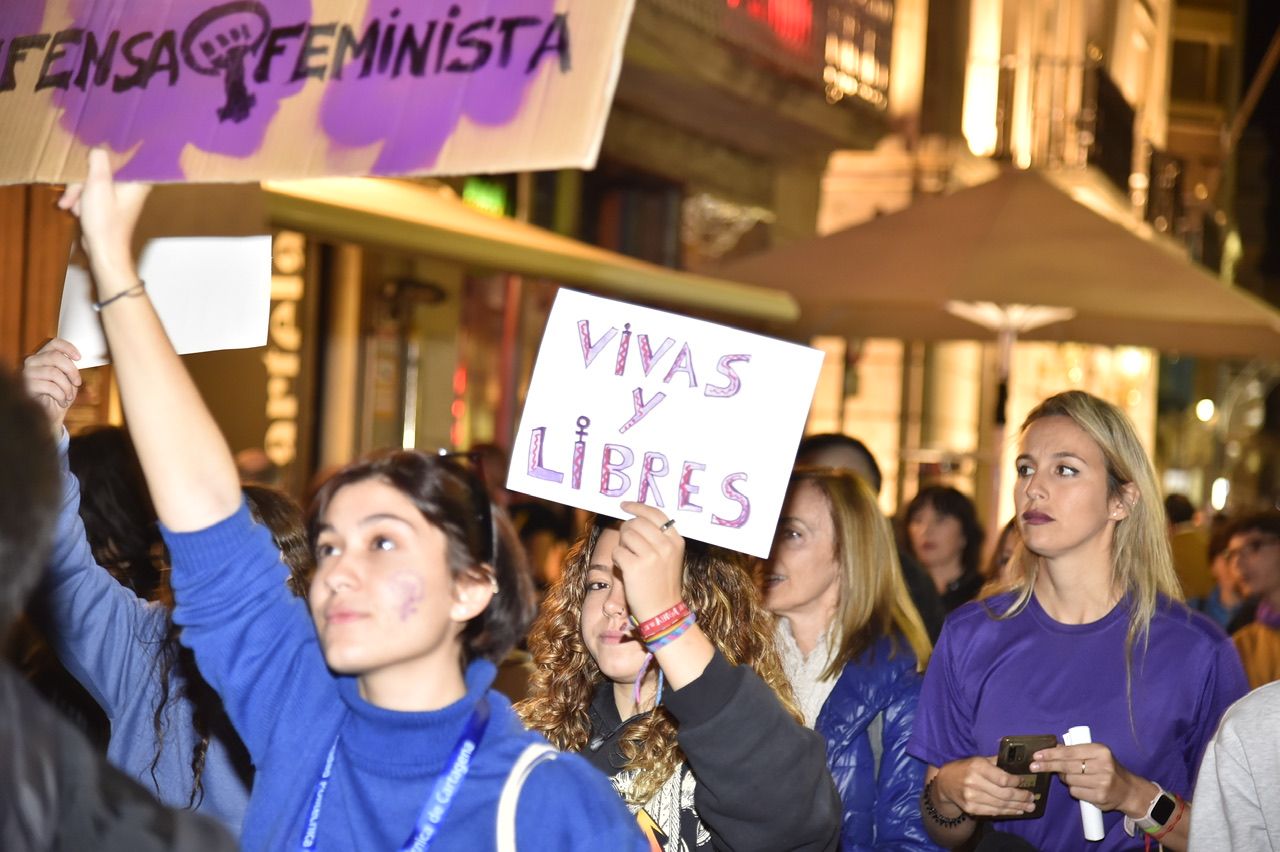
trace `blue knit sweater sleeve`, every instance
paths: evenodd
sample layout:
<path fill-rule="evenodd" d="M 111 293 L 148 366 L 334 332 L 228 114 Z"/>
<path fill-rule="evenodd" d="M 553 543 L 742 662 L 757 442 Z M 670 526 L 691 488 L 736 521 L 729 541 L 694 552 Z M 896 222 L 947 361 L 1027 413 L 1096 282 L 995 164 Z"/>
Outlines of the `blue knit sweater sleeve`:
<path fill-rule="evenodd" d="M 175 603 L 174 619 L 183 629 L 181 641 L 194 650 L 201 673 L 220 695 L 230 719 L 258 765 L 282 728 L 295 727 L 301 718 L 315 725 L 340 713 L 341 706 L 335 680 L 325 665 L 306 604 L 291 595 L 286 586 L 287 572 L 268 530 L 254 522 L 244 502 L 235 514 L 201 531 L 180 533 L 161 527 L 171 555 Z"/>
<path fill-rule="evenodd" d="M 604 775 L 576 754 L 558 754 L 554 760 L 543 762 L 532 771 L 521 793 L 517 813 L 517 836 L 521 838 L 538 838 L 537 848 L 558 850 L 564 852 L 595 852 L 599 850 L 618 850 L 622 852 L 650 852 L 650 848 L 636 821 Z"/>
<path fill-rule="evenodd" d="M 70 472 L 67 455 L 68 439 L 65 430 L 59 444 L 62 495 L 53 548 L 37 601 L 42 620 L 48 621 L 46 632 L 54 650 L 67 670 L 86 688 L 111 719 L 118 720 L 122 707 L 134 701 L 139 690 L 153 690 L 155 657 L 166 628 L 167 617 L 159 605 L 145 603 L 95 562 L 79 513 L 80 493 L 78 479 Z"/>

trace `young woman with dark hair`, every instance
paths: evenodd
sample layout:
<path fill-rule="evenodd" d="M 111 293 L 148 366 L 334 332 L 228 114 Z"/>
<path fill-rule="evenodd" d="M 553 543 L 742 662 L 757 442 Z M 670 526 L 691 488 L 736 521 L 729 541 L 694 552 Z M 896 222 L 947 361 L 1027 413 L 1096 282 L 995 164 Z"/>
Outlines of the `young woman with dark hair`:
<path fill-rule="evenodd" d="M 911 552 L 932 578 L 944 608 L 948 613 L 977 595 L 983 584 L 983 578 L 979 570 L 985 533 L 978 520 L 974 504 L 966 495 L 952 487 L 935 485 L 922 488 L 909 504 L 905 513 L 907 537 Z"/>
<path fill-rule="evenodd" d="M 119 426 L 96 426 L 83 430 L 71 438 L 67 453 L 70 469 L 83 488 L 79 511 L 95 560 L 123 585 L 145 600 L 156 600 L 162 588 L 162 574 L 166 567 L 158 523 L 135 451 L 126 431 Z"/>
<path fill-rule="evenodd" d="M 252 769 L 247 753 L 227 718 L 220 699 L 201 677 L 190 652 L 179 644 L 166 584 L 162 582 L 152 591 L 161 601 L 146 601 L 98 561 L 98 556 L 133 561 L 143 558 L 143 550 L 116 547 L 120 542 L 145 541 L 148 535 L 133 528 L 133 524 L 147 525 L 146 513 L 115 516 L 108 534 L 100 532 L 96 549 L 81 517 L 81 482 L 69 468 L 69 441 L 62 423 L 81 381 L 73 361 L 80 355 L 71 343 L 55 338 L 26 360 L 23 375 L 29 395 L 58 400 L 43 407 L 58 438 L 63 493 L 48 567 L 33 604 L 42 628 L 62 664 L 90 694 L 110 720 L 107 759 L 170 806 L 196 809 L 217 819 L 234 832 L 239 832 L 249 797 Z M 144 482 L 126 492 L 135 507 L 150 506 Z M 91 446 L 107 443 L 115 454 L 122 453 L 114 440 L 124 432 L 101 432 Z M 98 500 L 90 518 L 113 514 L 108 500 Z M 81 453 L 82 468 L 97 471 L 103 466 L 87 460 Z M 158 553 L 147 557 L 163 564 Z"/>
<path fill-rule="evenodd" d="M 61 203 L 79 216 L 124 408 L 171 554 L 176 620 L 252 756 L 257 773 L 241 837 L 245 849 L 509 849 L 517 838 L 524 848 L 643 850 L 643 838 L 600 776 L 572 755 L 542 761 L 546 744 L 522 728 L 506 700 L 489 689 L 496 661 L 519 634 L 529 610 L 516 549 L 481 484 L 453 461 L 404 451 L 358 463 L 340 472 L 319 494 L 308 523 L 318 562 L 308 606 L 288 593 L 279 550 L 246 508 L 231 453 L 160 324 L 134 268 L 128 245 L 146 190 L 112 183 L 106 152 L 94 150 L 86 184 L 70 188 Z"/>
<path fill-rule="evenodd" d="M 570 553 L 562 577 L 552 586 L 529 639 L 535 667 L 529 697 L 518 707 L 526 722 L 561 748 L 579 752 L 610 777 L 657 849 L 665 852 L 827 850 L 839 848 L 839 803 L 825 762 L 822 739 L 801 725 L 773 640 L 773 626 L 739 554 L 684 539 L 659 509 L 626 501 L 621 509 L 636 516 L 624 523 L 597 517 Z"/>

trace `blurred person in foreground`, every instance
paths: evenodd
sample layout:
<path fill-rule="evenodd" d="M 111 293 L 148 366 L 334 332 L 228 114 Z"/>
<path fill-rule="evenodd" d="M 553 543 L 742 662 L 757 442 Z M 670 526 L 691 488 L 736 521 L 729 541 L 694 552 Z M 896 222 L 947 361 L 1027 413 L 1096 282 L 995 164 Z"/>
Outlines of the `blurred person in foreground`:
<path fill-rule="evenodd" d="M 1227 710 L 1215 736 L 1206 749 L 1195 788 L 1196 815 L 1191 825 L 1190 848 L 1196 851 L 1215 852 L 1219 850 L 1280 850 L 1280 811 L 1276 806 L 1280 799 L 1280 746 L 1275 735 L 1280 726 L 1280 683 L 1270 683 L 1254 690 Z"/>
<path fill-rule="evenodd" d="M 236 848 L 234 841 L 212 821 L 188 812 L 167 810 L 98 755 L 88 741 L 47 705 L 7 664 L 0 663 L 0 715 L 6 722 L 0 730 L 0 847 L 9 852 L 36 850 L 119 850 L 125 852 L 180 850 L 229 852 Z M 5 470 L 6 486 L 0 494 L 0 631 L 7 631 L 40 576 L 58 510 L 59 476 L 54 440 L 46 418 L 9 373 L 0 368 L 0 469 Z M 70 404 L 47 396 L 42 402 L 46 407 Z"/>

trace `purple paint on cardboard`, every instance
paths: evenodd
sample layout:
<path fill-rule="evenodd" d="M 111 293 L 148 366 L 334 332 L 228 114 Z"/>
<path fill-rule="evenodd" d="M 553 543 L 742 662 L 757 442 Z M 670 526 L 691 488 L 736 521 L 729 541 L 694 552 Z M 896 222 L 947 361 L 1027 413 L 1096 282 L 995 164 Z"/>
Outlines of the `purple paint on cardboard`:
<path fill-rule="evenodd" d="M 138 148 L 116 175 L 122 179 L 175 180 L 183 177 L 179 158 L 187 144 L 211 153 L 242 158 L 257 152 L 281 100 L 299 91 L 302 85 L 283 73 L 263 82 L 249 80 L 255 55 L 268 30 L 280 22 L 307 22 L 312 11 L 309 0 L 272 0 L 270 6 L 250 0 L 229 3 L 203 2 L 141 3 L 134 0 L 71 0 L 69 8 L 74 26 L 87 33 L 81 43 L 68 46 L 64 67 L 80 71 L 89 48 L 88 34 L 92 33 L 99 51 L 105 53 L 112 32 L 119 32 L 110 66 L 111 78 L 103 85 L 94 85 L 94 69 L 77 85 L 55 92 L 55 103 L 62 107 L 61 125 L 83 143 L 107 146 L 118 151 Z M 143 61 L 143 66 L 135 65 L 130 56 Z"/>
<path fill-rule="evenodd" d="M 554 17 L 555 0 L 490 0 L 463 5 L 445 0 L 428 0 L 410 5 L 402 0 L 370 0 L 361 34 L 365 37 L 376 19 L 379 26 L 376 63 L 385 62 L 393 72 L 400 52 L 401 73 L 397 76 L 373 73 L 360 77 L 364 64 L 349 63 L 340 86 L 327 88 L 321 108 L 321 126 L 337 146 L 358 147 L 384 142 L 372 172 L 395 175 L 431 167 L 462 117 L 481 125 L 499 126 L 510 122 L 521 111 L 529 85 L 543 73 L 542 61 L 529 73 L 528 64 L 537 56 L 560 71 L 559 53 L 538 50 Z M 409 26 L 414 26 L 415 45 L 426 46 L 423 74 L 404 73 L 413 58 L 413 51 L 403 47 Z M 447 48 L 461 43 L 465 32 L 476 42 L 484 40 L 488 47 L 487 60 L 472 72 L 449 71 L 451 61 L 456 69 L 481 60 L 481 47 Z M 510 51 L 500 23 L 522 18 L 537 19 L 538 25 L 511 25 Z M 397 31 L 388 38 L 387 31 L 393 25 Z M 486 28 L 483 23 L 491 17 L 495 21 Z"/>

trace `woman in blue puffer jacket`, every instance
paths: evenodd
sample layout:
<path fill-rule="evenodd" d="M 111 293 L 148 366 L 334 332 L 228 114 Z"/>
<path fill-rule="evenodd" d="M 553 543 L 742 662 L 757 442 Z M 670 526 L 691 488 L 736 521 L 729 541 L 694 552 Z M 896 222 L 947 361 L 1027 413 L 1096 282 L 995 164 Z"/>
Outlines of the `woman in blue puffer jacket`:
<path fill-rule="evenodd" d="M 763 577 L 766 607 L 778 616 L 777 638 L 784 665 L 806 722 L 826 737 L 828 762 L 843 801 L 842 850 L 935 850 L 921 822 L 918 794 L 926 767 L 905 752 L 914 720 L 924 667 L 932 646 L 902 579 L 892 532 L 868 487 L 852 471 L 798 468 L 792 477 L 773 549 Z"/>

